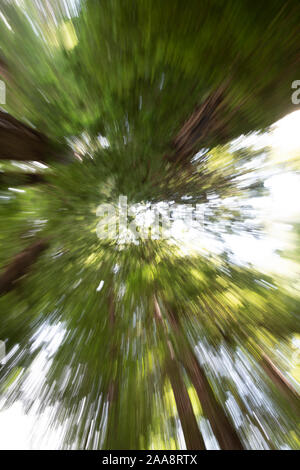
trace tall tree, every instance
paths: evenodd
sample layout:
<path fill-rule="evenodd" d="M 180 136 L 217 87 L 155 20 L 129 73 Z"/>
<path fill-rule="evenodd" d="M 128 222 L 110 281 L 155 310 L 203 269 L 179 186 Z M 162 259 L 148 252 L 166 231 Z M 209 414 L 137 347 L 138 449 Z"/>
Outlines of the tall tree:
<path fill-rule="evenodd" d="M 53 160 L 59 160 L 60 157 L 59 152 L 59 145 L 56 149 L 46 136 L 25 124 L 19 121 L 12 116 L 5 112 L 0 111 L 0 159 L 9 160 L 34 161 L 47 162 Z"/>
<path fill-rule="evenodd" d="M 154 313 L 156 322 L 163 338 L 166 355 L 166 369 L 172 388 L 182 428 L 186 443 L 187 449 L 192 450 L 196 449 L 201 450 L 205 450 L 205 445 L 196 420 L 191 402 L 182 377 L 180 371 L 179 365 L 176 358 L 170 341 L 167 336 L 167 332 L 163 320 L 159 305 L 156 296 L 154 296 Z"/>
<path fill-rule="evenodd" d="M 41 239 L 36 241 L 15 256 L 11 262 L 9 263 L 0 277 L 0 295 L 6 294 L 12 290 L 17 282 L 29 271 L 31 267 L 35 262 L 41 254 L 49 245 L 49 241 L 46 239 Z"/>
<path fill-rule="evenodd" d="M 213 431 L 222 450 L 243 450 L 244 447 L 233 425 L 230 421 L 223 409 L 218 402 L 211 387 L 203 369 L 200 365 L 196 356 L 181 330 L 180 324 L 176 314 L 167 306 L 166 313 L 174 335 L 178 342 L 178 347 L 181 354 L 180 360 L 186 369 L 191 381 L 194 386 L 199 398 L 204 414 L 209 420 Z"/>

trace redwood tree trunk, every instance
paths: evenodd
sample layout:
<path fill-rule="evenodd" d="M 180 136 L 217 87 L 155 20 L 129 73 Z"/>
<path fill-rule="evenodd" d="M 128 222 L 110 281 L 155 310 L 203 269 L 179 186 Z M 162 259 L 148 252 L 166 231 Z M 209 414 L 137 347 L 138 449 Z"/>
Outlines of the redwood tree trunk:
<path fill-rule="evenodd" d="M 3 295 L 11 291 L 14 287 L 17 281 L 28 272 L 30 268 L 35 262 L 43 251 L 50 245 L 47 239 L 42 239 L 35 242 L 14 257 L 12 261 L 8 265 L 5 270 L 0 277 L 0 295 Z"/>
<path fill-rule="evenodd" d="M 119 387 L 118 380 L 114 377 L 110 379 L 108 387 L 107 395 L 108 409 L 107 426 L 106 439 L 106 447 L 112 449 L 117 448 L 111 445 L 114 440 L 118 448 L 120 444 L 118 438 L 118 409 L 119 391 Z M 110 331 L 110 336 L 112 339 L 109 352 L 109 356 L 111 361 L 112 370 L 114 369 L 113 364 L 116 359 L 117 351 L 117 346 L 114 334 L 114 331 L 116 319 L 115 304 L 113 289 L 111 288 L 108 295 L 108 320 Z"/>
<path fill-rule="evenodd" d="M 166 336 L 167 333 L 163 323 L 161 312 L 156 297 L 154 297 L 154 304 L 155 320 L 161 332 L 162 338 L 166 338 L 165 340 L 166 366 L 166 370 L 172 387 L 177 409 L 183 432 L 186 444 L 187 450 L 205 450 L 205 445 L 195 417 L 190 398 L 181 374 L 178 362 L 175 357 L 170 343 Z"/>
<path fill-rule="evenodd" d="M 211 93 L 194 111 L 182 126 L 178 133 L 173 140 L 171 146 L 173 152 L 165 157 L 168 161 L 182 164 L 186 164 L 199 148 L 210 147 L 217 134 L 219 139 L 219 144 L 226 144 L 230 138 L 226 131 L 226 125 L 230 118 L 229 111 L 225 109 L 225 93 L 229 83 L 230 79 L 227 79 L 224 83 Z"/>
<path fill-rule="evenodd" d="M 205 416 L 209 419 L 212 429 L 222 450 L 243 450 L 244 448 L 242 443 L 233 425 L 229 420 L 223 409 L 217 400 L 203 370 L 198 361 L 195 355 L 192 351 L 184 351 L 183 354 L 184 358 L 183 362 L 193 384 L 195 388 Z"/>
<path fill-rule="evenodd" d="M 180 347 L 182 347 L 182 354 L 181 360 L 193 384 L 196 391 L 203 410 L 204 414 L 208 419 L 222 450 L 243 450 L 244 448 L 242 443 L 233 425 L 230 421 L 225 412 L 217 400 L 202 368 L 192 348 L 182 333 L 177 316 L 168 308 L 168 316 L 170 325 L 178 339 Z"/>
<path fill-rule="evenodd" d="M 189 395 L 179 369 L 179 365 L 175 359 L 171 360 L 170 357 L 167 361 L 167 373 L 172 387 L 177 409 L 183 432 L 186 444 L 187 450 L 205 450 L 205 445 L 196 420 Z"/>
<path fill-rule="evenodd" d="M 27 161 L 34 161 L 47 162 L 53 160 L 60 160 L 63 156 L 58 156 L 57 151 L 54 146 L 45 135 L 28 126 L 7 113 L 0 111 L 0 159 Z M 65 157 L 66 154 L 65 149 L 62 149 Z"/>
<path fill-rule="evenodd" d="M 297 392 L 272 361 L 261 349 L 260 352 L 262 358 L 260 364 L 263 369 L 275 386 L 280 392 L 287 400 L 295 413 L 299 418 L 300 414 L 300 403 L 299 396 Z"/>
<path fill-rule="evenodd" d="M 22 186 L 42 184 L 46 184 L 46 180 L 43 175 L 36 173 L 6 172 L 0 173 L 0 188 L 17 187 Z"/>

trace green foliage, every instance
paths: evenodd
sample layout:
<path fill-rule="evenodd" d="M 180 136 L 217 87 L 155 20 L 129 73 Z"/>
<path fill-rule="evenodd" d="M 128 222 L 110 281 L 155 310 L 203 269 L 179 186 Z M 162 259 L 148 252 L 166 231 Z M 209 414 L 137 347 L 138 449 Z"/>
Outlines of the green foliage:
<path fill-rule="evenodd" d="M 235 262 L 224 244 L 218 256 L 192 250 L 187 254 L 172 240 L 145 240 L 138 245 L 122 245 L 115 240 L 98 240 L 96 206 L 108 202 L 116 205 L 119 195 L 127 195 L 129 202 L 168 202 L 202 204 L 207 208 L 206 233 L 223 243 L 226 233 L 263 235 L 263 229 L 251 207 L 251 200 L 266 195 L 264 176 L 257 167 L 269 165 L 268 151 L 232 150 L 230 140 L 248 132 L 264 129 L 290 110 L 290 85 L 295 77 L 298 54 L 299 5 L 292 1 L 252 1 L 211 1 L 143 0 L 98 2 L 94 0 L 81 2 L 72 19 L 61 1 L 48 2 L 50 10 L 38 8 L 38 2 L 29 0 L 20 8 L 8 1 L 0 7 L 11 29 L 0 19 L 0 45 L 9 73 L 7 111 L 47 135 L 52 141 L 68 143 L 74 154 L 72 161 L 64 165 L 63 158 L 43 169 L 27 162 L 20 170 L 19 192 L 12 191 L 14 180 L 0 180 L 0 267 L 6 266 L 16 255 L 36 239 L 47 237 L 51 244 L 11 292 L 0 298 L 0 338 L 6 341 L 10 358 L 1 372 L 1 391 L 8 405 L 19 397 L 28 411 L 37 404 L 40 412 L 50 405 L 53 411 L 51 426 L 64 425 L 62 448 L 116 448 L 120 449 L 181 448 L 175 400 L 166 370 L 168 343 L 180 361 L 184 346 L 201 353 L 205 344 L 212 358 L 224 348 L 233 360 L 234 373 L 219 374 L 205 365 L 212 395 L 226 410 L 228 393 L 234 397 L 244 416 L 239 435 L 246 448 L 255 447 L 249 421 L 259 429 L 267 425 L 270 439 L 260 438 L 267 446 L 298 448 L 297 415 L 293 416 L 286 398 L 264 378 L 261 370 L 262 350 L 276 362 L 276 345 L 289 350 L 292 336 L 299 331 L 299 295 L 294 295 L 277 279 Z M 213 130 L 195 137 L 189 157 L 182 163 L 177 162 L 174 140 L 187 118 L 221 87 L 222 108 L 205 116 Z M 259 402 L 240 393 L 235 379 L 238 374 L 246 381 L 257 379 L 263 391 Z M 203 409 L 187 374 L 182 372 L 198 422 L 203 422 Z M 163 317 L 165 337 L 159 334 L 153 306 L 153 297 L 158 297 Z M 44 177 L 44 184 L 22 185 L 22 178 L 33 170 Z M 30 390 L 31 368 L 40 359 L 42 365 L 36 389 Z M 168 311 L 176 314 L 180 333 L 175 333 Z M 13 162 L 0 165 L 6 175 L 17 169 Z M 281 426 L 279 431 L 275 409 L 279 410 Z M 243 353 L 244 366 L 237 365 Z"/>

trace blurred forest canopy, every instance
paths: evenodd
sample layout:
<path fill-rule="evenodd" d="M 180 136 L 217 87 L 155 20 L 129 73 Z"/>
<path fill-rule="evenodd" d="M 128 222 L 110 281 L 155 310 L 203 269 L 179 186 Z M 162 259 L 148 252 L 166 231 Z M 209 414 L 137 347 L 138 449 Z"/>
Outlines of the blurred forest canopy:
<path fill-rule="evenodd" d="M 0 371 L 0 391 L 5 406 L 21 399 L 27 411 L 33 409 L 40 414 L 51 408 L 51 428 L 63 429 L 61 448 L 106 449 L 203 449 L 218 445 L 221 449 L 300 448 L 299 425 L 299 365 L 293 363 L 294 340 L 299 337 L 299 285 L 294 281 L 259 272 L 254 266 L 236 263 L 225 244 L 218 254 L 182 248 L 176 241 L 144 239 L 138 244 L 98 239 L 96 209 L 102 203 L 117 204 L 119 195 L 127 195 L 129 203 L 195 203 L 205 206 L 204 236 L 217 238 L 223 244 L 226 234 L 250 234 L 260 239 L 266 229 L 251 206 L 251 200 L 267 196 L 266 177 L 273 172 L 269 149 L 233 148 L 230 142 L 242 135 L 263 130 L 298 107 L 291 103 L 291 83 L 299 77 L 300 48 L 299 37 L 300 6 L 298 1 L 172 0 L 71 0 L 5 0 L 0 5 L 0 74 L 7 87 L 7 102 L 0 111 L 0 338 L 6 342 L 7 362 Z M 299 265 L 299 228 L 293 226 L 297 248 L 291 253 L 282 253 Z M 298 159 L 293 160 L 293 171 L 299 171 Z"/>

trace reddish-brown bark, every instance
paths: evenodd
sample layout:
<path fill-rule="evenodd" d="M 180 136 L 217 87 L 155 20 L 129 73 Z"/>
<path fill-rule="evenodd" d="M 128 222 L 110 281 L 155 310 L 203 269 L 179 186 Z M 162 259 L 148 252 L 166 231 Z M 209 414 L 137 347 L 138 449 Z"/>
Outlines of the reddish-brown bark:
<path fill-rule="evenodd" d="M 168 308 L 167 314 L 170 325 L 178 339 L 179 344 L 182 349 L 182 354 L 180 359 L 185 368 L 196 391 L 204 414 L 208 419 L 222 450 L 243 450 L 244 448 L 242 443 L 233 425 L 230 421 L 222 407 L 218 402 L 210 385 L 203 369 L 200 365 L 198 360 L 193 350 L 190 345 L 181 333 L 180 325 L 176 314 Z"/>
<path fill-rule="evenodd" d="M 32 173 L 10 172 L 0 173 L 0 187 L 14 187 L 31 185 L 44 184 L 46 183 L 46 179 L 43 175 L 36 173 Z"/>
<path fill-rule="evenodd" d="M 166 337 L 165 346 L 165 350 L 167 358 L 166 361 L 166 371 L 170 381 L 174 396 L 178 413 L 182 428 L 186 444 L 187 450 L 205 450 L 205 445 L 200 431 L 197 422 L 192 406 L 190 398 L 180 371 L 180 366 L 174 355 L 174 352 L 170 343 L 167 338 L 160 309 L 156 297 L 154 297 L 154 305 L 155 319 L 163 337 Z"/>
<path fill-rule="evenodd" d="M 179 365 L 175 359 L 171 360 L 169 359 L 167 362 L 166 370 L 172 387 L 177 409 L 183 432 L 185 439 L 187 450 L 205 450 L 205 445 L 196 420 L 189 395 L 182 377 L 180 370 Z"/>
<path fill-rule="evenodd" d="M 41 254 L 49 245 L 49 241 L 46 239 L 42 239 L 35 242 L 21 252 L 16 255 L 13 259 L 8 265 L 0 277 L 0 295 L 3 295 L 11 291 L 15 286 L 17 281 L 29 271 L 31 267 L 35 262 Z"/>
<path fill-rule="evenodd" d="M 9 160 L 48 162 L 54 160 L 64 160 L 67 155 L 66 149 L 62 148 L 58 151 L 52 143 L 46 136 L 18 120 L 6 112 L 0 111 L 0 159 Z"/>

